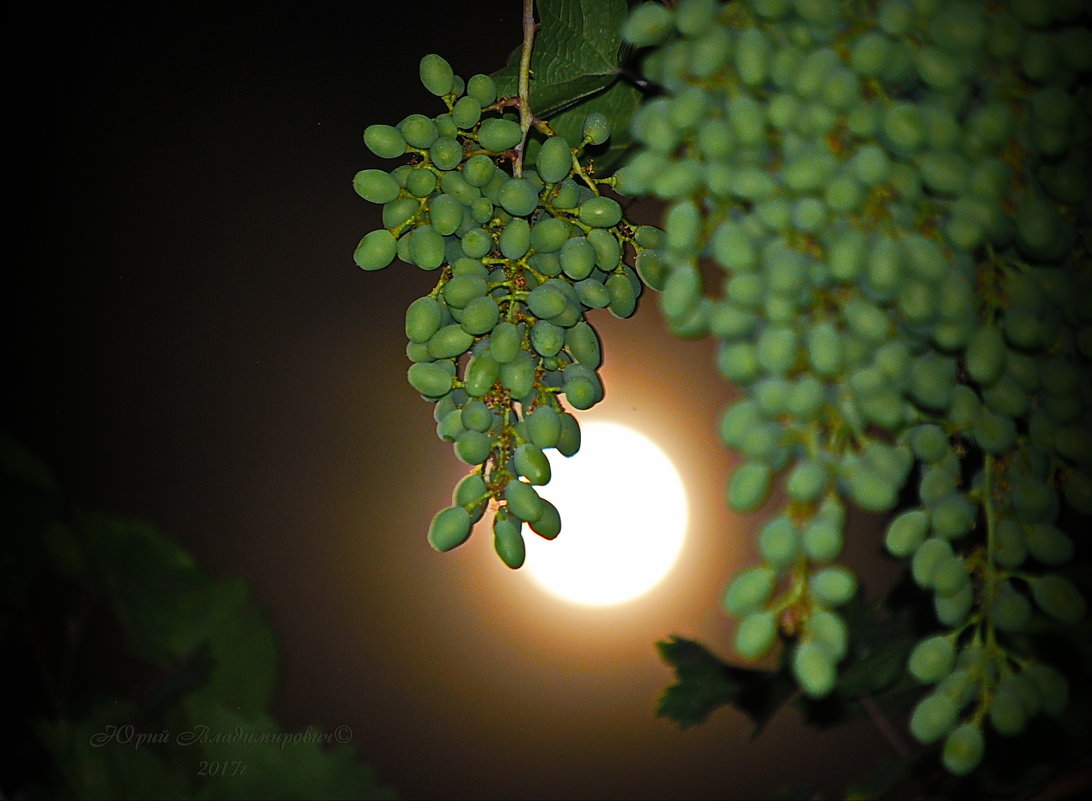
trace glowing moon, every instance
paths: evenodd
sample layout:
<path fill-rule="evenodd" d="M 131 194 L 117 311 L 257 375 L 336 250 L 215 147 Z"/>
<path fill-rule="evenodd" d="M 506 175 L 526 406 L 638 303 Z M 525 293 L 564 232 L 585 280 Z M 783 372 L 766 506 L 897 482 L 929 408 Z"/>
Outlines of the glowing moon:
<path fill-rule="evenodd" d="M 668 574 L 680 554 L 687 531 L 688 507 L 683 481 L 670 459 L 656 444 L 642 434 L 624 425 L 594 421 L 581 424 L 582 437 L 580 451 L 569 459 L 552 450 L 547 452 L 553 476 L 540 492 L 561 511 L 562 531 L 554 541 L 546 541 L 527 531 L 527 558 L 523 569 L 547 592 L 572 603 L 590 606 L 609 606 L 633 600 L 653 588 Z"/>

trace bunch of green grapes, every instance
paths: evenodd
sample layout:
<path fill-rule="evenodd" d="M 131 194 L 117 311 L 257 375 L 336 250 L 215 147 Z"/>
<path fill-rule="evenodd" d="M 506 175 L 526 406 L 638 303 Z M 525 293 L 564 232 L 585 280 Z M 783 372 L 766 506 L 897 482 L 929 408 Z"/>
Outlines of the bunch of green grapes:
<path fill-rule="evenodd" d="M 631 126 L 640 148 L 617 175 L 619 190 L 667 202 L 657 272 L 650 278 L 672 331 L 717 339 L 717 369 L 741 394 L 720 419 L 720 439 L 743 457 L 727 483 L 727 504 L 738 513 L 758 511 L 778 481 L 788 498 L 757 534 L 761 564 L 738 573 L 724 593 L 725 608 L 740 618 L 734 641 L 743 657 L 760 658 L 787 636 L 795 676 L 806 695 L 819 699 L 833 691 L 851 634 L 839 610 L 857 591 L 856 575 L 840 561 L 847 506 L 893 515 L 883 543 L 934 601 L 937 630 L 914 649 L 906 669 L 931 689 L 914 711 L 909 729 L 922 744 L 943 741 L 943 763 L 952 774 L 968 774 L 984 756 L 983 725 L 1014 736 L 1037 711 L 1056 715 L 1066 706 L 1067 684 L 1061 672 L 1024 650 L 1020 633 L 1035 627 L 1073 625 L 1085 614 L 1085 598 L 1064 572 L 1074 553 L 1073 535 L 1061 527 L 1062 514 L 1092 515 L 1092 274 L 1089 267 L 1089 97 L 1083 82 L 1092 68 L 1092 36 L 1081 0 L 827 2 L 823 0 L 681 0 L 674 9 L 649 1 L 631 11 L 623 36 L 646 52 L 642 70 L 662 91 L 643 104 Z"/>
<path fill-rule="evenodd" d="M 632 315 L 643 284 L 623 258 L 626 245 L 639 254 L 656 245 L 661 232 L 651 227 L 630 228 L 617 201 L 599 191 L 610 179 L 596 179 L 580 159 L 586 146 L 603 144 L 609 137 L 609 123 L 601 114 L 589 114 L 576 148 L 537 119 L 534 170 L 522 168 L 526 134 L 512 112 L 520 99 L 498 97 L 493 78 L 479 73 L 464 82 L 441 56 L 429 54 L 420 61 L 420 79 L 427 90 L 442 100 L 447 110 L 433 117 L 413 113 L 395 126 L 372 124 L 364 132 L 364 144 L 380 158 L 410 158 L 391 172 L 368 168 L 355 174 L 354 188 L 365 200 L 382 205 L 383 227 L 364 236 L 355 250 L 355 262 L 366 271 L 385 268 L 396 258 L 439 276 L 434 288 L 407 308 L 406 324 L 409 385 L 433 404 L 438 438 L 453 443 L 456 457 L 473 469 L 454 489 L 451 505 L 434 516 L 427 538 L 434 549 L 445 552 L 463 543 L 492 501 L 496 507 L 493 529 L 496 552 L 509 567 L 518 568 L 525 561 L 524 525 L 548 540 L 559 535 L 560 512 L 536 489 L 550 482 L 551 468 L 544 451 L 552 448 L 569 457 L 580 448 L 580 427 L 560 399 L 576 410 L 587 410 L 602 399 L 600 339 L 585 317 L 588 310 L 605 308 L 621 319 Z"/>

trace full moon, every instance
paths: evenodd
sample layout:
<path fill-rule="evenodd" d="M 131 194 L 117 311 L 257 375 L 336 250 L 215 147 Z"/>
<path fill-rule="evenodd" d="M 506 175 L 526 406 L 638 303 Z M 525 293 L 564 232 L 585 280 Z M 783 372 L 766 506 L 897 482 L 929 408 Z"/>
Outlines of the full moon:
<path fill-rule="evenodd" d="M 548 452 L 552 477 L 540 492 L 561 511 L 562 531 L 554 541 L 546 541 L 533 535 L 527 537 L 527 556 L 524 568 L 545 591 L 574 604 L 603 607 L 631 601 L 651 590 L 668 574 L 680 554 L 687 531 L 688 505 L 683 481 L 673 463 L 660 447 L 638 431 L 620 424 L 595 421 L 581 424 L 581 449 L 569 459 L 552 450 Z"/>

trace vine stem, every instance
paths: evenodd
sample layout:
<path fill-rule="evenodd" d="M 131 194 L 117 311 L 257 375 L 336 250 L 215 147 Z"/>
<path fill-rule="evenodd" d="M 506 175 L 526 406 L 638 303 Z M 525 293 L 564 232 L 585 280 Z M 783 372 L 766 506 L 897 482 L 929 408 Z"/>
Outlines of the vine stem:
<path fill-rule="evenodd" d="M 534 17 L 533 0 L 523 0 L 523 39 L 518 78 L 518 89 L 520 120 L 522 135 L 520 143 L 517 148 L 518 154 L 513 170 L 515 177 L 522 177 L 525 148 L 528 134 L 534 120 L 530 102 L 530 69 L 532 48 L 537 27 Z"/>

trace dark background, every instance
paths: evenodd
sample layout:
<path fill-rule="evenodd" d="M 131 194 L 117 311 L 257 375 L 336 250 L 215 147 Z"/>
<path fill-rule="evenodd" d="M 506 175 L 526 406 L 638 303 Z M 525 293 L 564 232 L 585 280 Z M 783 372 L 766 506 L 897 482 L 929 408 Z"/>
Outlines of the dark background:
<path fill-rule="evenodd" d="M 803 729 L 796 711 L 782 711 L 755 743 L 743 715 L 723 709 L 701 728 L 683 733 L 654 714 L 657 697 L 673 679 L 652 644 L 672 633 L 695 638 L 728 656 L 731 629 L 717 602 L 728 573 L 751 558 L 751 520 L 733 519 L 723 507 L 723 480 L 730 463 L 713 434 L 717 415 L 732 393 L 712 370 L 710 343 L 676 341 L 664 331 L 652 296 L 629 321 L 591 314 L 604 340 L 606 401 L 582 417 L 631 423 L 659 441 L 685 473 L 692 507 L 689 544 L 669 580 L 643 599 L 614 609 L 584 610 L 553 600 L 495 558 L 487 531 L 446 556 L 429 550 L 424 531 L 465 469 L 434 435 L 431 410 L 405 382 L 403 311 L 435 278 L 398 262 L 379 274 L 359 271 L 350 258 L 358 238 L 378 226 L 378 209 L 355 196 L 350 181 L 359 168 L 395 166 L 371 156 L 360 139 L 367 124 L 443 110 L 417 81 L 417 62 L 428 51 L 443 54 L 464 77 L 498 69 L 520 38 L 517 0 L 502 3 L 278 4 L 204 11 L 191 6 L 53 8 L 10 35 L 28 39 L 32 55 L 15 74 L 7 119 L 16 128 L 5 306 L 4 426 L 54 467 L 59 482 L 78 504 L 148 520 L 187 545 L 215 575 L 246 577 L 280 641 L 281 679 L 274 711 L 287 731 L 348 725 L 362 757 L 404 797 L 753 798 L 794 782 L 817 782 L 834 792 L 889 754 L 867 722 L 833 734 Z"/>

